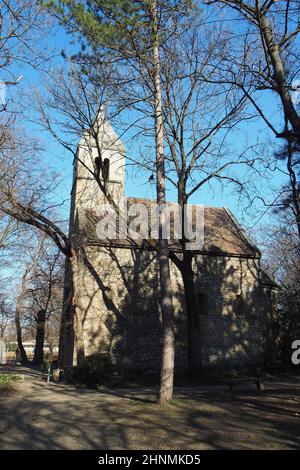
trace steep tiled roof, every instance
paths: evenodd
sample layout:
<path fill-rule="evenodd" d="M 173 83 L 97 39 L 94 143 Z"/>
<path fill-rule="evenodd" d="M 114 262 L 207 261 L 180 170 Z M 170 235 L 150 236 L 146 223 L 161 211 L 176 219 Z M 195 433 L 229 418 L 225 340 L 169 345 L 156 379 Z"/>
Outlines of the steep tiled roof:
<path fill-rule="evenodd" d="M 249 257 L 260 257 L 260 253 L 258 249 L 247 236 L 230 211 L 224 208 L 210 207 L 204 207 L 204 244 L 200 251 L 202 253 L 230 255 Z M 86 210 L 78 214 L 78 220 L 79 232 L 84 243 L 89 244 L 96 244 L 110 246 L 134 246 L 138 248 L 148 248 L 155 247 L 155 241 L 150 247 L 147 241 L 128 240 L 124 239 L 103 240 L 99 240 L 96 233 L 96 226 L 99 219 L 95 212 Z M 128 207 L 132 203 L 143 203 L 147 208 L 149 215 L 151 207 L 156 201 L 151 200 L 132 198 L 127 198 Z M 171 249 L 176 250 L 180 250 L 181 246 L 178 240 L 170 240 L 169 244 Z M 173 203 L 168 203 L 171 207 Z"/>

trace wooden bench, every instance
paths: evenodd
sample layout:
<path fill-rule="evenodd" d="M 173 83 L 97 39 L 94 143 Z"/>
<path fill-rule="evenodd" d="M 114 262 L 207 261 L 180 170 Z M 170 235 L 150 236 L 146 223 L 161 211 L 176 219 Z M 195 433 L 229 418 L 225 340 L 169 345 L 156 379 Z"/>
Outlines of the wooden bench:
<path fill-rule="evenodd" d="M 236 384 L 253 382 L 255 384 L 258 391 L 263 391 L 264 389 L 264 383 L 263 378 L 253 377 L 247 377 L 243 378 L 235 378 L 227 379 L 226 381 L 229 387 L 230 391 L 233 391 Z"/>

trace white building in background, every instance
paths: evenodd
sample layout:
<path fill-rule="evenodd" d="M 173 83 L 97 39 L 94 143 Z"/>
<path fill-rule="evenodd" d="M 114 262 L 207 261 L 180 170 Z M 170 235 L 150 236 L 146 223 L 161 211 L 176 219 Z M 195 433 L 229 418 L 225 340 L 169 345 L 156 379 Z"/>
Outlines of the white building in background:
<path fill-rule="evenodd" d="M 30 341 L 29 339 L 28 341 L 24 341 L 23 344 L 25 350 L 27 354 L 34 354 L 35 346 L 35 340 Z M 44 348 L 44 352 L 50 352 L 50 348 L 48 343 L 46 342 L 45 341 Z M 52 352 L 57 353 L 58 351 L 58 345 L 52 348 Z"/>
<path fill-rule="evenodd" d="M 4 341 L 1 337 L 0 340 L 0 365 L 5 365 L 6 363 L 6 349 Z"/>

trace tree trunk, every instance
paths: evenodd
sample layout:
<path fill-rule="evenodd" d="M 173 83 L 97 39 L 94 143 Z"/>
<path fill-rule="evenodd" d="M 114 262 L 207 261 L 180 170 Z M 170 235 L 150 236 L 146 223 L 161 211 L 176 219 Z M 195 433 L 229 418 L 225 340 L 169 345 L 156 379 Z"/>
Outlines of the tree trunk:
<path fill-rule="evenodd" d="M 28 361 L 27 354 L 23 345 L 22 338 L 22 331 L 20 321 L 20 313 L 18 307 L 16 307 L 15 318 L 15 322 L 17 337 L 18 350 L 19 350 L 21 358 L 21 362 L 23 363 L 27 363 Z"/>
<path fill-rule="evenodd" d="M 283 62 L 280 53 L 280 49 L 279 45 L 275 43 L 272 31 L 270 27 L 267 19 L 264 14 L 260 14 L 260 21 L 262 34 L 269 54 L 274 72 L 274 76 L 277 87 L 277 91 L 280 97 L 283 107 L 285 117 L 290 123 L 297 137 L 297 139 L 300 143 L 300 119 L 293 103 L 289 92 L 287 86 L 286 73 L 284 69 Z"/>
<path fill-rule="evenodd" d="M 186 192 L 186 173 L 185 160 L 183 159 L 184 164 L 178 185 L 178 203 L 181 207 L 182 223 L 182 236 L 181 243 L 183 255 L 182 259 L 177 264 L 178 269 L 180 270 L 183 282 L 187 320 L 187 334 L 188 356 L 188 372 L 193 377 L 198 373 L 201 367 L 201 355 L 200 332 L 200 326 L 198 306 L 194 279 L 194 275 L 192 267 L 193 259 L 193 253 L 185 248 L 188 241 L 185 236 L 184 228 L 186 223 L 185 216 L 185 208 L 188 201 Z"/>
<path fill-rule="evenodd" d="M 160 213 L 159 220 L 158 256 L 160 279 L 161 307 L 163 323 L 163 346 L 159 396 L 159 403 L 163 405 L 172 398 L 173 394 L 175 346 L 174 345 L 174 313 L 170 275 L 168 240 L 161 239 L 163 219 Z M 164 137 L 162 111 L 162 96 L 160 70 L 160 66 L 159 47 L 157 25 L 157 8 L 156 1 L 151 2 L 152 31 L 153 75 L 155 107 L 155 130 L 156 152 L 157 188 L 157 203 L 162 205 L 166 202 L 165 191 L 165 173 L 164 150 Z"/>
<path fill-rule="evenodd" d="M 174 316 L 169 264 L 169 257 L 167 240 L 161 240 L 159 244 L 159 249 L 158 253 L 159 261 L 160 281 L 161 299 L 161 306 L 163 322 L 163 344 L 162 363 L 160 380 L 159 401 L 161 405 L 172 399 L 173 393 L 174 371 L 175 350 L 174 337 Z"/>
<path fill-rule="evenodd" d="M 59 367 L 63 368 L 73 366 L 74 337 L 74 311 L 72 299 L 73 287 L 71 266 L 70 265 L 70 258 L 66 256 L 65 264 L 64 287 L 63 304 L 61 320 L 60 324 L 59 341 Z"/>
<path fill-rule="evenodd" d="M 23 345 L 22 338 L 22 331 L 20 318 L 21 308 L 21 304 L 23 300 L 24 296 L 26 292 L 26 282 L 27 270 L 24 275 L 22 277 L 21 289 L 16 303 L 15 318 L 15 322 L 17 337 L 18 349 L 20 353 L 22 363 L 27 363 L 28 361 L 27 354 Z"/>
<path fill-rule="evenodd" d="M 78 274 L 78 253 L 76 249 L 72 248 L 71 253 L 67 260 L 65 291 L 64 296 L 64 303 L 60 334 L 60 345 L 59 362 L 61 366 L 69 366 L 73 365 L 73 356 L 74 344 L 75 342 L 76 359 L 78 367 L 85 367 L 85 357 L 83 333 L 83 322 L 81 312 L 77 305 L 76 294 L 76 278 Z"/>
<path fill-rule="evenodd" d="M 45 332 L 45 328 L 46 312 L 43 310 L 39 310 L 36 317 L 36 335 L 35 348 L 33 362 L 38 365 L 43 363 L 44 357 L 44 346 Z"/>
<path fill-rule="evenodd" d="M 193 257 L 192 253 L 185 252 L 183 253 L 182 272 L 182 276 L 184 287 L 186 309 L 187 313 L 188 353 L 188 366 L 190 375 L 194 377 L 199 371 L 201 367 L 201 354 L 200 331 L 200 325 L 198 307 L 195 288 L 194 276 L 192 266 Z"/>
<path fill-rule="evenodd" d="M 290 183 L 292 196 L 291 199 L 292 208 L 296 223 L 299 239 L 300 241 L 300 203 L 299 199 L 300 191 L 300 187 L 296 172 L 295 171 L 293 165 L 293 152 L 291 140 L 287 139 L 287 167 L 289 174 Z"/>

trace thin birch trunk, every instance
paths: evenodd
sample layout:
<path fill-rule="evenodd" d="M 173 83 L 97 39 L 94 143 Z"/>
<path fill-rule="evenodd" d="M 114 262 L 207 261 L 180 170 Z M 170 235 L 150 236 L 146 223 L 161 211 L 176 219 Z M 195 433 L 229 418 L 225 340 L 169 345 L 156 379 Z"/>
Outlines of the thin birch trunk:
<path fill-rule="evenodd" d="M 175 348 L 174 341 L 174 313 L 170 275 L 168 240 L 161 239 L 162 227 L 163 220 L 160 214 L 159 225 L 158 258 L 159 264 L 161 303 L 161 307 L 163 323 L 163 346 L 159 396 L 159 403 L 162 405 L 172 399 L 173 393 Z M 157 9 L 156 0 L 151 3 L 152 28 L 153 40 L 152 44 L 153 62 L 153 72 L 155 108 L 155 127 L 156 149 L 157 190 L 157 204 L 164 204 L 166 200 L 165 191 L 165 173 L 164 150 L 164 137 L 162 111 L 162 96 L 160 70 L 160 66 L 159 45 L 157 29 Z"/>

